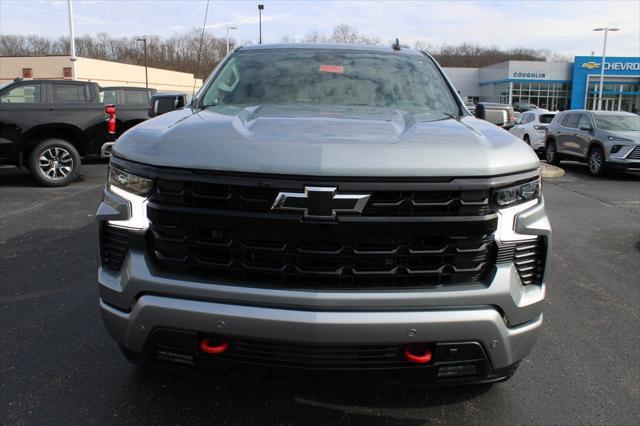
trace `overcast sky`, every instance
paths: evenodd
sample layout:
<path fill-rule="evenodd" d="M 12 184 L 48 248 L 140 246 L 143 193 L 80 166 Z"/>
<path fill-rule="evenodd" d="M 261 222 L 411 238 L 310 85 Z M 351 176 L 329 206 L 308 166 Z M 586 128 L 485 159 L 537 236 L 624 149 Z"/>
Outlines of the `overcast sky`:
<path fill-rule="evenodd" d="M 398 37 L 401 42 L 413 46 L 414 41 L 421 40 L 437 45 L 470 42 L 486 46 L 546 48 L 561 54 L 577 55 L 602 54 L 602 33 L 593 33 L 592 28 L 608 25 L 621 27 L 622 31 L 609 35 L 608 54 L 618 56 L 640 56 L 640 1 L 509 1 L 391 1 L 383 2 L 363 1 L 265 1 L 263 16 L 263 42 L 279 42 L 283 36 L 301 37 L 313 29 L 329 34 L 335 25 L 345 23 L 357 28 L 362 34 L 388 40 Z M 163 37 L 195 27 L 202 27 L 206 0 L 181 1 L 167 0 L 73 0 L 76 34 L 105 32 L 115 36 L 128 36 L 151 34 Z M 68 36 L 67 1 L 27 0 L 0 0 L 0 34 L 36 34 L 49 37 Z M 241 41 L 256 42 L 258 35 L 257 1 L 210 1 L 207 28 L 218 36 L 224 36 L 225 25 L 238 26 L 233 35 Z"/>

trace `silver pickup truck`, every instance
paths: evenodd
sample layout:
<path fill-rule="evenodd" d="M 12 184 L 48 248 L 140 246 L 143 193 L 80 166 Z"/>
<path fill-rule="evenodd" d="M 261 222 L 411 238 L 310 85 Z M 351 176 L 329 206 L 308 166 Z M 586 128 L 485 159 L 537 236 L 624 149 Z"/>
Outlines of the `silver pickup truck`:
<path fill-rule="evenodd" d="M 441 384 L 500 381 L 509 378 L 533 347 L 540 329 L 551 232 L 541 191 L 538 158 L 530 148 L 501 128 L 472 116 L 432 56 L 410 49 L 317 44 L 240 46 L 218 66 L 189 105 L 142 123 L 121 136 L 114 148 L 103 199 L 97 213 L 100 244 L 99 290 L 101 312 L 107 329 L 128 359 L 138 365 L 281 379 L 320 381 L 359 380 L 380 384 Z"/>

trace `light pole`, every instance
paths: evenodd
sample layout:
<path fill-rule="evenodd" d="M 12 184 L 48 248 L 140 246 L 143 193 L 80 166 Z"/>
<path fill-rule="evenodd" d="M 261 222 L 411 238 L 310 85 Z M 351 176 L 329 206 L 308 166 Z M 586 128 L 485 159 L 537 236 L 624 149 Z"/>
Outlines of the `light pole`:
<path fill-rule="evenodd" d="M 607 37 L 609 31 L 619 31 L 619 28 L 605 27 L 597 28 L 592 31 L 604 31 L 604 40 L 603 47 L 601 64 L 599 90 L 598 105 L 597 109 L 600 110 L 602 109 L 602 100 L 603 92 L 604 76 L 606 55 Z"/>
<path fill-rule="evenodd" d="M 75 62 L 76 64 L 75 40 L 74 31 L 73 14 L 72 1 L 68 0 L 68 16 L 69 20 L 70 42 L 70 55 L 72 75 L 72 80 L 76 80 L 76 67 Z"/>
<path fill-rule="evenodd" d="M 145 86 L 148 90 L 148 78 L 147 59 L 147 39 L 145 38 L 140 38 L 135 40 L 140 41 L 144 42 L 143 43 L 144 49 L 144 57 L 145 75 Z"/>
<path fill-rule="evenodd" d="M 261 18 L 262 10 L 264 10 L 264 6 L 263 4 L 259 4 L 258 6 L 259 14 L 259 44 L 262 44 L 262 33 L 261 22 Z"/>
<path fill-rule="evenodd" d="M 227 47 L 226 51 L 228 56 L 230 49 L 230 45 L 229 30 L 233 30 L 237 29 L 237 27 L 231 26 L 226 26 L 226 35 Z"/>

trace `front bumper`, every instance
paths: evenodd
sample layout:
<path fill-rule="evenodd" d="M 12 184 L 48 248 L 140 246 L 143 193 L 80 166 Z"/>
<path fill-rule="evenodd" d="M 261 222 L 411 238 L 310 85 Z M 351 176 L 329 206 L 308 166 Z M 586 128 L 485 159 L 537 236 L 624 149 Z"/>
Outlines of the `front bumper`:
<path fill-rule="evenodd" d="M 640 171 L 640 160 L 620 159 L 614 158 L 610 158 L 607 162 L 607 166 L 616 169 L 621 170 Z"/>
<path fill-rule="evenodd" d="M 478 342 L 483 348 L 492 372 L 502 371 L 515 365 L 530 352 L 537 338 L 542 321 L 542 305 L 545 294 L 545 284 L 523 286 L 515 266 L 511 263 L 496 264 L 489 283 L 457 286 L 453 288 L 401 291 L 315 291 L 270 289 L 185 280 L 157 270 L 144 252 L 131 249 L 119 273 L 100 267 L 98 278 L 103 320 L 110 335 L 129 353 L 136 357 L 143 356 L 152 332 L 160 328 L 182 329 L 204 334 L 221 334 L 235 338 L 257 339 L 288 342 L 312 346 L 329 344 L 360 345 L 392 344 L 400 346 L 420 342 Z M 545 237 L 548 265 L 550 228 L 542 200 L 501 211 L 498 220 L 496 244 L 539 236 Z M 105 190 L 105 198 L 97 213 L 98 221 L 125 219 L 128 211 L 117 195 Z"/>
<path fill-rule="evenodd" d="M 398 312 L 326 312 L 291 310 L 246 306 L 170 298 L 148 295 L 140 298 L 131 312 L 122 312 L 101 301 L 102 316 L 107 329 L 114 339 L 126 348 L 137 353 L 143 353 L 151 331 L 163 327 L 170 327 L 184 330 L 196 330 L 205 334 L 222 334 L 237 337 L 303 343 L 314 345 L 331 344 L 365 345 L 388 344 L 406 345 L 418 342 L 469 341 L 479 342 L 486 351 L 494 369 L 506 368 L 524 358 L 531 350 L 536 340 L 542 321 L 542 314 L 525 324 L 508 328 L 498 310 L 490 307 L 479 307 L 475 309 L 443 310 L 421 310 Z"/>

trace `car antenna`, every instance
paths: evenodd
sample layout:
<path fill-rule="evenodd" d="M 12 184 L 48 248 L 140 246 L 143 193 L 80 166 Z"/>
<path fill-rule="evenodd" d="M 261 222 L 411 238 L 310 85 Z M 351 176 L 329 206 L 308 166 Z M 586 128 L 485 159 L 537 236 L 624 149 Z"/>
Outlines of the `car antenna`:
<path fill-rule="evenodd" d="M 209 6 L 209 0 L 207 0 L 206 8 L 205 13 L 201 36 L 199 45 L 198 50 L 197 62 L 196 67 L 194 73 L 194 80 L 192 94 L 192 100 L 195 95 L 195 89 L 197 78 L 197 74 L 199 70 L 200 63 L 201 57 L 201 52 L 205 33 L 206 27 L 207 18 Z"/>
<path fill-rule="evenodd" d="M 401 50 L 401 49 L 398 37 L 397 39 L 396 37 L 395 41 L 396 42 L 392 44 L 392 49 L 397 51 Z"/>

